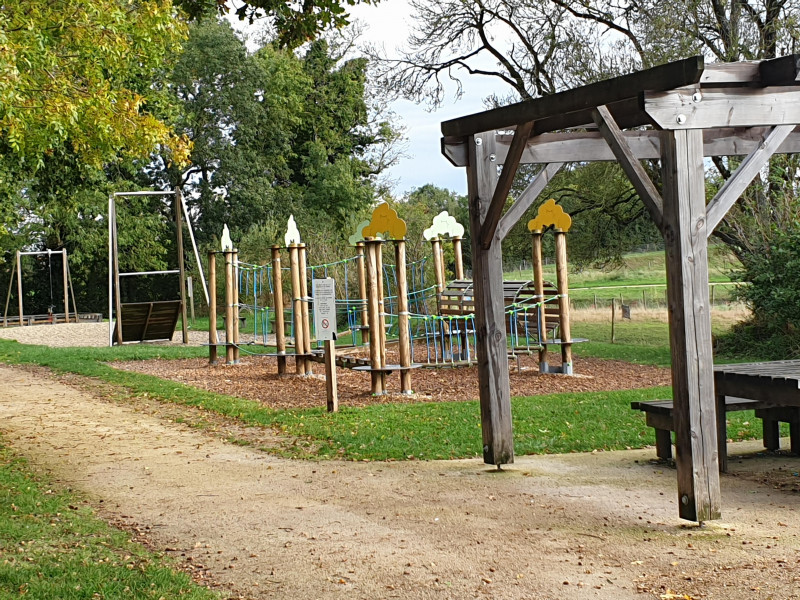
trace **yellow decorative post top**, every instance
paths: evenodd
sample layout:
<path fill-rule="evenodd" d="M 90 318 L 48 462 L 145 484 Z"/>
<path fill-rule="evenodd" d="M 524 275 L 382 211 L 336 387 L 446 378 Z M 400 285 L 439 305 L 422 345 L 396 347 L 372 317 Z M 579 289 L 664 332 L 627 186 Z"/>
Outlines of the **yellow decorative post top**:
<path fill-rule="evenodd" d="M 572 219 L 564 210 L 561 206 L 557 205 L 554 199 L 548 199 L 539 209 L 536 217 L 528 222 L 528 229 L 533 232 L 537 231 L 541 231 L 546 227 L 552 225 L 555 229 L 567 232 L 571 226 Z"/>
<path fill-rule="evenodd" d="M 389 234 L 389 239 L 400 240 L 405 238 L 407 230 L 406 224 L 404 220 L 400 219 L 396 211 L 391 208 L 387 203 L 381 203 L 374 211 L 369 225 L 362 230 L 363 237 L 378 237 L 385 232 Z"/>

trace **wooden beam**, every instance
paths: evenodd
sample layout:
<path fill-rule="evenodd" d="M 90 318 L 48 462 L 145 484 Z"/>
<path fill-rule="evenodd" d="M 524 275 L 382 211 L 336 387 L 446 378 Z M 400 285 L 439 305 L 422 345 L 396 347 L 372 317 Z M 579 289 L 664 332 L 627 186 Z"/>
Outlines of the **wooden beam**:
<path fill-rule="evenodd" d="M 777 126 L 767 135 L 762 144 L 743 161 L 732 175 L 724 184 L 707 206 L 707 234 L 710 236 L 733 205 L 765 165 L 787 137 L 794 129 L 794 124 Z"/>
<path fill-rule="evenodd" d="M 538 197 L 544 189 L 561 168 L 564 163 L 551 163 L 544 166 L 544 167 L 529 184 L 506 213 L 500 218 L 495 235 L 498 240 L 503 241 L 512 228 Z"/>
<path fill-rule="evenodd" d="M 482 224 L 482 232 L 481 243 L 485 249 L 489 248 L 495 236 L 495 232 L 518 169 L 520 158 L 525 148 L 533 126 L 533 122 L 528 122 L 517 127 L 502 170 L 493 193 L 489 208 Z M 490 161 L 496 170 L 496 154 L 491 154 Z"/>
<path fill-rule="evenodd" d="M 800 80 L 800 55 L 794 54 L 773 59 L 765 60 L 758 63 L 759 74 L 761 83 L 766 86 L 777 85 L 796 85 Z"/>
<path fill-rule="evenodd" d="M 661 196 L 641 164 L 626 143 L 620 130 L 605 106 L 598 106 L 593 113 L 594 120 L 603 136 L 616 157 L 621 167 L 628 177 L 651 216 L 658 229 L 662 231 L 663 209 L 663 204 Z"/>
<path fill-rule="evenodd" d="M 668 299 L 675 430 L 676 435 L 679 513 L 682 518 L 700 522 L 720 518 L 720 491 L 714 385 L 708 276 L 704 170 L 701 132 L 697 130 L 664 132 L 662 137 L 664 181 L 664 237 L 667 263 Z"/>
<path fill-rule="evenodd" d="M 561 162 L 616 161 L 616 156 L 599 131 L 593 129 L 589 131 L 574 131 L 543 134 L 530 138 L 521 160 L 521 164 L 543 164 Z M 748 155 L 760 146 L 771 128 L 767 127 L 756 127 L 752 128 L 716 128 L 703 131 L 704 147 L 704 157 Z M 660 132 L 652 130 L 622 131 L 622 137 L 637 160 L 659 160 L 661 155 Z M 796 127 L 777 149 L 776 153 L 800 153 L 800 127 Z M 498 163 L 503 165 L 513 136 L 507 134 L 497 134 L 496 139 L 497 143 L 496 154 Z M 466 143 L 462 144 L 466 153 Z"/>
<path fill-rule="evenodd" d="M 509 379 L 504 312 L 502 264 L 502 244 L 498 239 L 486 250 L 481 243 L 483 223 L 494 193 L 497 178 L 496 163 L 490 159 L 495 149 L 494 133 L 486 133 L 472 137 L 468 146 L 470 155 L 467 171 L 475 304 L 478 372 L 484 460 L 487 464 L 499 465 L 512 463 L 514 458 Z"/>
<path fill-rule="evenodd" d="M 466 147 L 466 140 L 462 137 L 443 137 L 441 140 L 441 152 L 450 163 L 457 167 L 462 167 L 467 165 L 468 157 L 468 153 Z"/>
<path fill-rule="evenodd" d="M 566 113 L 562 113 L 535 121 L 533 134 L 535 135 L 568 129 L 585 127 L 594 125 L 592 113 L 595 107 L 593 107 Z M 652 119 L 645 113 L 641 104 L 639 94 L 624 100 L 605 104 L 611 112 L 615 120 L 621 128 L 637 127 L 647 125 L 652 125 Z"/>
<path fill-rule="evenodd" d="M 642 90 L 662 91 L 697 83 L 700 79 L 704 69 L 704 58 L 697 56 L 652 68 L 543 97 L 498 108 L 443 122 L 441 126 L 442 135 L 463 137 L 482 132 L 492 131 L 561 114 L 587 109 L 638 96 Z"/>
<path fill-rule="evenodd" d="M 785 87 L 751 88 L 687 88 L 656 92 L 644 92 L 645 112 L 663 129 L 673 130 L 682 129 L 702 129 L 724 127 L 747 127 L 792 124 L 800 124 L 800 86 Z"/>
<path fill-rule="evenodd" d="M 759 72 L 760 61 L 753 61 L 745 62 L 740 62 L 709 64 L 705 68 L 700 80 L 700 85 L 733 85 L 737 84 L 748 85 L 758 84 L 761 80 L 761 76 Z"/>

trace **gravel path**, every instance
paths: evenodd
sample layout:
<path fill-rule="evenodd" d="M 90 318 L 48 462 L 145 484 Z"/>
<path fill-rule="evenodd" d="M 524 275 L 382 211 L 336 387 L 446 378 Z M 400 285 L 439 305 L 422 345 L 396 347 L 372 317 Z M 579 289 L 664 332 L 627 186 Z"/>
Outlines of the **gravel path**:
<path fill-rule="evenodd" d="M 108 346 L 109 334 L 109 327 L 107 323 L 65 323 L 54 325 L 17 326 L 13 327 L 0 328 L 0 338 L 13 339 L 25 344 L 44 345 L 52 347 L 99 347 Z M 199 346 L 208 342 L 208 333 L 204 331 L 189 331 L 189 345 Z M 181 344 L 181 333 L 177 330 L 172 342 L 154 342 L 160 345 Z"/>
<path fill-rule="evenodd" d="M 227 444 L 207 433 L 159 416 L 157 405 L 146 414 L 52 380 L 45 373 L 0 367 L 5 389 L 0 398 L 0 430 L 4 440 L 65 485 L 82 492 L 103 516 L 144 536 L 152 545 L 171 554 L 201 581 L 219 584 L 230 598 L 300 600 L 311 598 L 463 599 L 468 598 L 575 600 L 589 599 L 696 598 L 735 600 L 795 599 L 800 597 L 800 519 L 796 492 L 777 489 L 776 480 L 760 480 L 767 471 L 791 479 L 798 460 L 779 456 L 731 460 L 732 474 L 722 477 L 724 520 L 700 528 L 685 525 L 677 517 L 674 470 L 651 464 L 652 450 L 520 458 L 500 473 L 477 460 L 370 463 L 282 460 L 249 448 Z M 732 445 L 733 452 L 757 448 L 753 443 Z"/>

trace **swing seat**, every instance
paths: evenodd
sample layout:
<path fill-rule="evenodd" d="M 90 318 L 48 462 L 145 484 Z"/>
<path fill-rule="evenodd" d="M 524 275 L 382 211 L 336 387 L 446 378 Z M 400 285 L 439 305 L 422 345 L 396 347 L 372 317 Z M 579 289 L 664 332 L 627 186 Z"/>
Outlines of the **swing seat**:
<path fill-rule="evenodd" d="M 125 303 L 121 304 L 121 312 L 117 324 L 117 328 L 121 326 L 123 343 L 138 342 L 171 341 L 181 312 L 182 304 L 180 300 L 164 301 Z"/>

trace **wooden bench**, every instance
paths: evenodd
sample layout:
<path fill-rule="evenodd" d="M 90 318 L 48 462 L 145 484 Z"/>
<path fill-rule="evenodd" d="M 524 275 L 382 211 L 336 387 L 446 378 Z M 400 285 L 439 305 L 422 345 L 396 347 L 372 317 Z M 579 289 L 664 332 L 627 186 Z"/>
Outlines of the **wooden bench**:
<path fill-rule="evenodd" d="M 767 449 L 774 451 L 780 448 L 779 424 L 784 421 L 790 424 L 791 450 L 793 454 L 800 454 L 800 407 L 776 407 L 766 402 L 734 397 L 725 397 L 725 413 L 746 410 L 754 410 L 756 417 L 762 419 L 764 444 Z M 655 430 L 657 456 L 662 459 L 672 459 L 671 431 L 674 431 L 673 403 L 670 399 L 641 402 L 631 402 L 631 409 L 645 411 L 646 424 Z M 725 415 L 718 415 L 718 451 L 720 471 L 727 472 L 727 439 Z"/>

